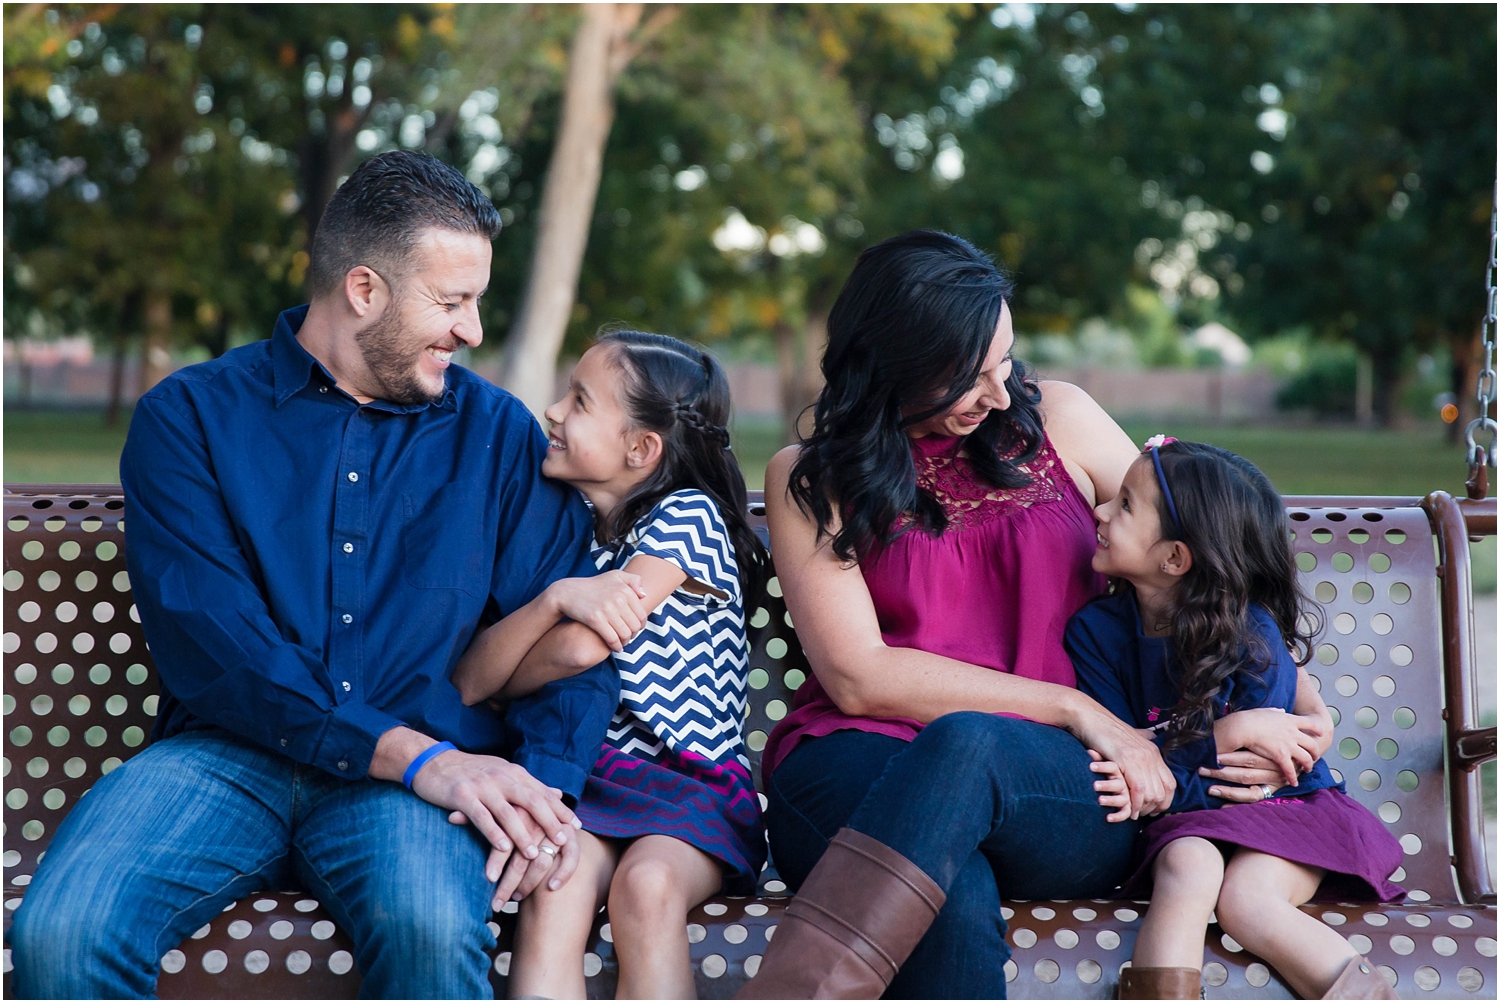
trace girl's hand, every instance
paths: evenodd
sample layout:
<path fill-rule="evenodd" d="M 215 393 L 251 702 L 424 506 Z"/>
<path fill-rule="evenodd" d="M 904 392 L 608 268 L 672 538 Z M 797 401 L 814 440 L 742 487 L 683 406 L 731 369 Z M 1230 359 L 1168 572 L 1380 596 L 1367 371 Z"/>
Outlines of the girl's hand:
<path fill-rule="evenodd" d="M 1218 749 L 1231 753 L 1242 749 L 1251 751 L 1274 764 L 1279 773 L 1280 785 L 1291 786 L 1297 783 L 1298 774 L 1310 770 L 1320 755 L 1320 736 L 1303 730 L 1303 719 L 1275 707 L 1264 707 L 1230 713 L 1214 722 L 1214 735 Z"/>
<path fill-rule="evenodd" d="M 617 570 L 589 578 L 561 579 L 548 587 L 547 594 L 559 616 L 568 618 L 592 629 L 612 651 L 620 652 L 642 627 L 650 613 L 644 602 L 645 594 L 639 575 Z"/>
<path fill-rule="evenodd" d="M 1101 774 L 1103 778 L 1094 783 L 1094 789 L 1101 794 L 1098 800 L 1101 806 L 1117 809 L 1106 817 L 1106 822 L 1119 822 L 1128 819 L 1131 813 L 1130 798 L 1126 784 L 1117 764 L 1104 760 L 1096 750 L 1088 749 L 1088 753 L 1093 761 L 1089 767 L 1093 772 Z"/>

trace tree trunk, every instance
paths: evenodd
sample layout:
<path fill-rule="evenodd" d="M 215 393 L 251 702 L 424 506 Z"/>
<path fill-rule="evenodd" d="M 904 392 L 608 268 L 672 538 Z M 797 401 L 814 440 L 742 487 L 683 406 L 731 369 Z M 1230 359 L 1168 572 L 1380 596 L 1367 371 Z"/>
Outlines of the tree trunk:
<path fill-rule="evenodd" d="M 821 363 L 827 344 L 827 313 L 817 312 L 808 317 L 805 330 L 799 334 L 789 323 L 778 322 L 772 330 L 776 349 L 781 409 L 782 439 L 789 444 L 796 444 L 814 431 L 811 409 L 823 386 Z"/>
<path fill-rule="evenodd" d="M 109 396 L 104 416 L 104 424 L 108 427 L 115 427 L 118 423 L 121 412 L 124 389 L 124 376 L 128 339 L 126 331 L 122 328 L 114 334 L 110 368 Z"/>
<path fill-rule="evenodd" d="M 619 58 L 641 14 L 642 4 L 586 4 L 572 46 L 560 122 L 539 209 L 537 237 L 527 285 L 509 337 L 502 384 L 538 415 L 551 402 L 557 359 L 571 314 L 602 173 L 602 161 L 614 115 L 614 84 L 625 63 Z"/>
<path fill-rule="evenodd" d="M 1456 445 L 1462 441 L 1464 431 L 1478 414 L 1476 391 L 1478 375 L 1481 369 L 1482 339 L 1480 330 L 1476 330 L 1471 337 L 1453 336 L 1448 339 L 1451 359 L 1450 368 L 1450 386 L 1458 412 L 1458 417 L 1447 429 L 1448 441 Z"/>
<path fill-rule="evenodd" d="M 1370 376 L 1361 378 L 1360 382 L 1368 384 L 1369 390 L 1364 392 L 1362 387 L 1357 387 L 1356 411 L 1362 425 L 1374 424 L 1387 429 L 1396 426 L 1399 409 L 1399 399 L 1403 374 L 1392 352 L 1366 362 L 1367 356 L 1361 355 L 1360 359 Z M 1360 397 L 1368 398 L 1368 408 L 1361 408 Z"/>
<path fill-rule="evenodd" d="M 160 290 L 147 293 L 144 310 L 145 318 L 139 385 L 139 394 L 143 395 L 171 372 L 171 357 L 172 309 L 170 296 Z"/>

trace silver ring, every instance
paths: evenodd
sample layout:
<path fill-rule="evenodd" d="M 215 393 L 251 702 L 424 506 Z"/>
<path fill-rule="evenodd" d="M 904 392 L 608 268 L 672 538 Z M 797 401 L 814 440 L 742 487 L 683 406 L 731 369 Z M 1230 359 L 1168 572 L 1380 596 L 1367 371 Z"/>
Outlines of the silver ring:
<path fill-rule="evenodd" d="M 1270 799 L 1275 793 L 1275 789 L 1272 785 L 1264 784 L 1259 787 L 1261 794 L 1261 800 Z"/>
<path fill-rule="evenodd" d="M 557 852 L 557 848 L 544 843 L 539 846 L 541 852 L 548 854 L 550 856 L 555 856 Z"/>

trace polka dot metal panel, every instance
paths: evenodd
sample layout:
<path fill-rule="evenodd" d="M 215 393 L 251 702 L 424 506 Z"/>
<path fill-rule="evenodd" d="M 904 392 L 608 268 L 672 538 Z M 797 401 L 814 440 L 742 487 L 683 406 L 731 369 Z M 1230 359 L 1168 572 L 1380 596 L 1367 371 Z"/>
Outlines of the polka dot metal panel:
<path fill-rule="evenodd" d="M 1330 763 L 1342 772 L 1350 790 L 1407 843 L 1405 884 L 1430 898 L 1398 909 L 1346 904 L 1305 906 L 1367 953 L 1404 998 L 1495 998 L 1496 909 L 1437 905 L 1454 897 L 1446 872 L 1437 605 L 1430 530 L 1418 509 L 1300 509 L 1290 509 L 1305 586 L 1324 606 L 1329 626 L 1318 642 L 1336 648 L 1310 666 L 1339 721 Z M 24 896 L 36 859 L 69 806 L 106 770 L 140 749 L 155 710 L 155 674 L 132 610 L 123 565 L 124 534 L 117 494 L 6 495 L 5 603 L 5 787 L 25 794 L 6 806 L 4 924 Z M 264 893 L 235 904 L 162 958 L 159 992 L 163 998 L 353 998 L 360 987 L 351 941 L 319 904 L 300 892 Z M 1005 902 L 1014 954 L 1006 969 L 1012 998 L 1111 998 L 1132 949 L 1145 902 Z M 784 885 L 770 868 L 761 876 L 761 897 L 713 899 L 691 912 L 685 930 L 702 998 L 728 998 L 755 972 L 787 902 Z M 809 672 L 776 582 L 763 606 L 751 611 L 751 696 L 746 728 L 757 781 L 765 734 L 790 708 L 791 694 Z M 1208 998 L 1289 998 L 1289 990 L 1274 972 L 1214 926 L 1208 932 L 1204 987 Z M 612 931 L 601 913 L 582 962 L 591 998 L 613 998 L 617 975 Z M 502 997 L 508 980 L 515 909 L 510 906 L 493 918 L 492 985 Z M 763 527 L 753 498 L 751 522 Z M 11 961 L 4 955 L 7 995 Z"/>
<path fill-rule="evenodd" d="M 158 699 L 152 667 L 125 571 L 123 503 L 117 496 L 34 496 L 5 496 L 4 567 L 4 722 L 5 830 L 4 871 L 7 884 L 24 884 L 65 812 L 101 777 L 144 746 L 154 721 Z"/>
<path fill-rule="evenodd" d="M 1343 779 L 1350 794 L 1381 818 L 1406 851 L 1396 879 L 1417 902 L 1455 902 L 1457 897 L 1450 869 L 1444 775 L 1443 685 L 1439 602 L 1432 533 L 1426 514 L 1419 508 L 1359 509 L 1299 508 L 1289 508 L 1292 544 L 1304 590 L 1319 602 L 1326 622 L 1308 667 L 1335 719 L 1335 738 L 1325 760 Z"/>

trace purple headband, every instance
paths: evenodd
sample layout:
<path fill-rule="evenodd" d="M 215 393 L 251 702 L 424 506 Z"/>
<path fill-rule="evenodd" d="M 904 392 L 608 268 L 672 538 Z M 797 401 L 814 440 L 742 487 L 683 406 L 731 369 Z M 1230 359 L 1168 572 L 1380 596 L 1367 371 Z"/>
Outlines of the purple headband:
<path fill-rule="evenodd" d="M 1156 475 L 1174 525 L 1179 536 L 1184 535 L 1183 527 L 1160 460 L 1159 451 L 1162 446 L 1178 441 L 1175 437 L 1170 437 L 1159 434 L 1145 441 L 1144 450 L 1151 455 Z"/>

